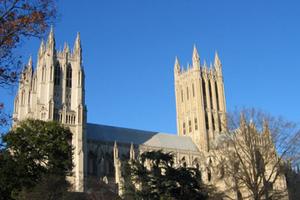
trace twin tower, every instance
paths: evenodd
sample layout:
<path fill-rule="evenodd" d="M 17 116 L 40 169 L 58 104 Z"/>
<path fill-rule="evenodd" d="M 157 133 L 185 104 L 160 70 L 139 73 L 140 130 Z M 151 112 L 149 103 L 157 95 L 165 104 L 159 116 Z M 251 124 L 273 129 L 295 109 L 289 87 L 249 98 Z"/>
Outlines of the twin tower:
<path fill-rule="evenodd" d="M 84 191 L 84 160 L 85 136 L 86 114 L 84 82 L 84 70 L 82 64 L 82 52 L 80 38 L 78 33 L 72 52 L 66 43 L 62 51 L 56 51 L 54 34 L 52 28 L 45 44 L 42 40 L 37 57 L 37 63 L 34 71 L 31 57 L 26 65 L 20 78 L 19 88 L 15 98 L 13 118 L 15 123 L 27 118 L 38 119 L 46 121 L 50 121 L 55 120 L 69 127 L 73 134 L 72 141 L 74 148 L 73 161 L 74 165 L 73 172 L 73 176 L 69 178 L 74 187 L 75 191 Z"/>
<path fill-rule="evenodd" d="M 179 136 L 190 136 L 198 147 L 200 149 L 204 151 L 209 151 L 213 140 L 214 140 L 217 135 L 226 129 L 226 106 L 221 62 L 217 53 L 215 55 L 214 64 L 210 64 L 208 69 L 206 62 L 202 65 L 200 63 L 200 58 L 196 48 L 194 45 L 192 60 L 192 66 L 188 65 L 186 71 L 180 66 L 178 58 L 175 59 L 174 71 L 175 91 L 177 115 L 177 131 Z"/>
<path fill-rule="evenodd" d="M 87 170 L 85 164 L 85 158 L 84 154 L 86 146 L 85 128 L 86 124 L 86 112 L 84 82 L 85 78 L 82 63 L 82 51 L 79 33 L 77 36 L 72 52 L 67 44 L 62 51 L 56 51 L 54 34 L 52 28 L 45 44 L 42 40 L 37 57 L 36 69 L 34 71 L 31 57 L 24 69 L 20 79 L 19 89 L 15 98 L 13 118 L 15 123 L 27 118 L 39 119 L 44 121 L 55 120 L 69 127 L 73 134 L 72 143 L 74 147 L 74 173 L 70 180 L 75 185 L 74 191 L 84 191 L 84 178 Z M 174 69 L 176 101 L 177 117 L 177 128 L 179 136 L 190 136 L 199 149 L 205 151 L 209 151 L 211 143 L 217 134 L 225 130 L 226 112 L 224 89 L 221 63 L 217 54 L 215 56 L 214 65 L 209 68 L 204 64 L 200 67 L 200 59 L 196 48 L 194 46 L 193 59 L 193 65 L 184 70 L 180 67 L 178 59 L 176 58 Z"/>

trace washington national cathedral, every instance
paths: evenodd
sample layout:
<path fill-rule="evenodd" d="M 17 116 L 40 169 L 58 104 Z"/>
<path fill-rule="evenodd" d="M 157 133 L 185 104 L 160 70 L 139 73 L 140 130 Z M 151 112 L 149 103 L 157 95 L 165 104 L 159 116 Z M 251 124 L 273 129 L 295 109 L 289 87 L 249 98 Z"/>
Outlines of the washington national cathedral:
<path fill-rule="evenodd" d="M 23 71 L 19 86 L 14 102 L 14 111 L 13 116 L 15 124 L 24 119 L 30 118 L 48 121 L 55 120 L 70 128 L 73 134 L 72 141 L 74 148 L 74 164 L 73 175 L 70 180 L 74 187 L 74 191 L 86 191 L 89 179 L 101 180 L 105 177 L 109 184 L 115 185 L 120 195 L 122 186 L 121 165 L 120 157 L 135 159 L 143 151 L 161 150 L 175 154 L 175 165 L 194 166 L 200 169 L 204 183 L 213 184 L 222 191 L 226 191 L 226 187 L 219 176 L 218 171 L 211 166 L 213 161 L 210 146 L 218 134 L 226 130 L 226 102 L 221 62 L 216 52 L 214 62 L 208 66 L 205 62 L 201 63 L 195 45 L 192 54 L 192 65 L 185 68 L 181 67 L 178 58 L 175 59 L 174 74 L 176 105 L 177 135 L 96 124 L 87 123 L 87 108 L 85 104 L 85 75 L 82 63 L 82 51 L 80 37 L 78 33 L 72 50 L 66 43 L 62 51 L 56 51 L 53 28 L 51 29 L 47 41 L 41 41 L 35 69 L 31 57 Z M 284 180 L 279 179 L 278 184 L 285 188 Z"/>

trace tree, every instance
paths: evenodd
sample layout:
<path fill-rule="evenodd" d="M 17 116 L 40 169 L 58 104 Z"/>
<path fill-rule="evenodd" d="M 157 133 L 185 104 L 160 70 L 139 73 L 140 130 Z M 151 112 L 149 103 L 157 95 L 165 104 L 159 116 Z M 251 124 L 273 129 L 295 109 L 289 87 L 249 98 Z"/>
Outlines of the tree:
<path fill-rule="evenodd" d="M 300 199 L 300 190 L 299 192 L 300 184 L 300 167 L 298 163 L 297 166 L 297 167 L 293 169 L 289 162 L 285 166 L 285 170 L 287 179 L 287 183 L 289 196 L 289 200 L 296 200 Z"/>
<path fill-rule="evenodd" d="M 33 0 L 29 1 L 25 0 L 0 0 L 0 87 L 2 87 L 13 84 L 17 81 L 18 70 L 21 64 L 20 57 L 14 54 L 14 49 L 19 45 L 22 38 L 37 37 L 41 36 L 53 21 L 56 15 L 55 0 Z"/>
<path fill-rule="evenodd" d="M 125 198 L 132 199 L 207 199 L 208 197 L 206 189 L 201 180 L 201 172 L 196 168 L 180 166 L 175 168 L 174 163 L 174 156 L 169 153 L 164 153 L 161 151 L 152 151 L 150 152 L 145 152 L 140 155 L 139 159 L 124 163 L 123 171 Z"/>
<path fill-rule="evenodd" d="M 36 185 L 39 182 L 47 184 L 44 180 L 51 178 L 55 179 L 59 183 L 65 180 L 66 176 L 71 175 L 71 171 L 73 166 L 72 161 L 72 147 L 71 145 L 72 135 L 71 131 L 54 121 L 48 122 L 37 120 L 33 120 L 29 119 L 21 122 L 3 137 L 3 141 L 6 147 L 1 151 L 0 164 L 0 191 L 1 193 L 0 198 L 9 199 L 18 196 L 21 190 L 30 193 Z"/>
<path fill-rule="evenodd" d="M 276 118 L 259 111 L 247 109 L 243 111 L 239 121 L 235 115 L 228 117 L 229 121 L 229 131 L 220 135 L 215 144 L 214 156 L 218 163 L 220 163 L 225 170 L 227 184 L 236 194 L 236 199 L 248 198 L 256 200 L 265 199 L 281 199 L 283 195 L 287 195 L 284 185 L 286 184 L 284 174 L 284 166 L 286 159 L 299 158 L 300 133 L 295 129 L 295 125 L 291 122 L 287 122 L 281 118 Z"/>

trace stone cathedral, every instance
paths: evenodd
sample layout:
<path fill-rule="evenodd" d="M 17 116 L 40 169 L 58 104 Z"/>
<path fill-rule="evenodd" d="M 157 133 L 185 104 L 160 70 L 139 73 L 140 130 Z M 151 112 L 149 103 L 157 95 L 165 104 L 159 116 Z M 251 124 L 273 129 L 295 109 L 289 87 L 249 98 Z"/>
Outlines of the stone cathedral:
<path fill-rule="evenodd" d="M 175 59 L 174 72 L 175 91 L 176 101 L 177 135 L 97 124 L 87 123 L 87 109 L 85 103 L 85 75 L 82 60 L 82 50 L 79 33 L 77 36 L 72 51 L 66 43 L 62 51 L 57 51 L 55 47 L 55 40 L 52 28 L 46 42 L 42 41 L 39 50 L 35 69 L 31 57 L 22 74 L 18 91 L 15 98 L 13 118 L 15 125 L 18 121 L 28 118 L 44 120 L 56 120 L 69 127 L 73 134 L 72 143 L 74 147 L 74 175 L 70 179 L 75 191 L 83 191 L 88 189 L 86 184 L 89 180 L 106 178 L 109 184 L 114 184 L 120 190 L 121 183 L 120 158 L 136 158 L 140 152 L 163 149 L 164 152 L 174 152 L 176 165 L 195 166 L 201 170 L 204 182 L 223 186 L 217 179 L 217 174 L 210 166 L 212 162 L 210 152 L 210 146 L 217 135 L 226 129 L 226 103 L 221 62 L 217 53 L 215 55 L 214 63 L 209 66 L 200 64 L 200 59 L 195 45 L 192 56 L 192 66 L 188 65 L 186 69 L 180 66 L 178 58 Z"/>

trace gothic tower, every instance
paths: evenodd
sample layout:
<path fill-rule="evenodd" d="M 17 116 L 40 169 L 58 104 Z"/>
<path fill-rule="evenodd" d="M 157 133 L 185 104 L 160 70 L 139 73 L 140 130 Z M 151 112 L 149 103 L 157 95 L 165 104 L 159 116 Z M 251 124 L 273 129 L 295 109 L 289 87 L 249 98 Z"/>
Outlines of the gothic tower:
<path fill-rule="evenodd" d="M 15 98 L 13 118 L 15 124 L 24 119 L 29 118 L 38 119 L 46 121 L 55 120 L 69 127 L 73 134 L 72 143 L 75 149 L 73 158 L 74 168 L 74 175 L 69 179 L 74 185 L 74 191 L 84 191 L 84 158 L 85 136 L 86 110 L 84 92 L 84 70 L 82 64 L 82 52 L 80 38 L 78 33 L 72 53 L 66 43 L 64 49 L 57 52 L 55 48 L 55 40 L 52 27 L 46 44 L 42 40 L 37 57 L 37 63 L 35 71 L 33 68 L 32 59 L 30 58 L 28 63 L 25 67 L 20 78 L 19 88 Z"/>
<path fill-rule="evenodd" d="M 206 62 L 201 66 L 198 51 L 194 45 L 192 60 L 192 66 L 188 65 L 186 71 L 180 66 L 178 58 L 175 58 L 174 73 L 176 104 L 177 130 L 179 136 L 190 136 L 198 147 L 200 150 L 209 151 L 210 145 L 217 133 L 221 132 L 226 128 L 225 124 L 226 118 L 226 106 L 221 62 L 216 52 L 215 55 L 215 60 L 212 67 L 212 63 L 208 69 Z"/>

